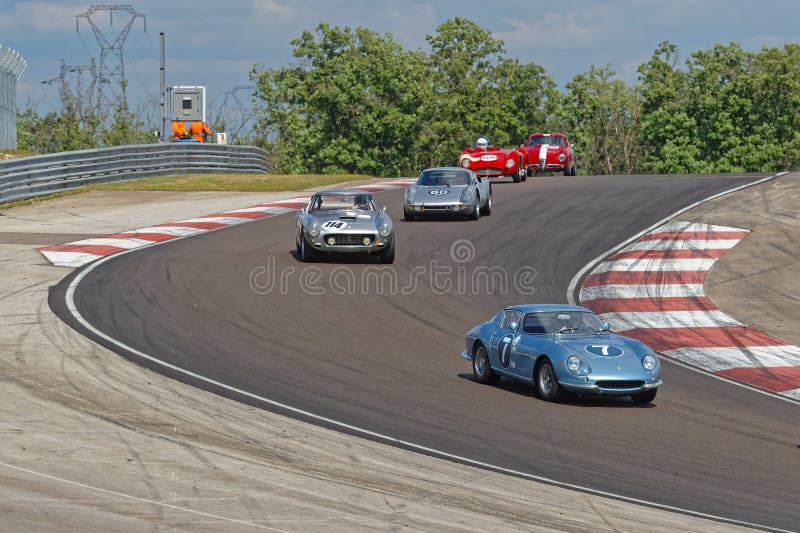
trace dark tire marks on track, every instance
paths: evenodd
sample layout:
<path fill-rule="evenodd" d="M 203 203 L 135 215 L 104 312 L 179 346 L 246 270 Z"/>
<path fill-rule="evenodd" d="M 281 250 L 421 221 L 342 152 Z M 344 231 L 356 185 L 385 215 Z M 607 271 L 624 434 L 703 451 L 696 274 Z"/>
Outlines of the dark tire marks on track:
<path fill-rule="evenodd" d="M 591 259 L 682 207 L 755 178 L 618 176 L 614 177 L 535 177 L 522 184 L 494 184 L 494 213 L 476 222 L 402 221 L 402 191 L 379 194 L 395 221 L 398 243 L 396 263 L 390 267 L 349 261 L 302 264 L 294 259 L 294 216 L 283 216 L 222 230 L 115 258 L 98 267 L 83 280 L 75 296 L 79 311 L 97 329 L 143 352 L 231 386 L 352 425 L 469 458 L 579 486 L 772 527 L 790 529 L 800 524 L 798 407 L 715 380 L 675 365 L 665 364 L 665 384 L 653 407 L 642 408 L 625 399 L 549 404 L 536 399 L 531 388 L 502 379 L 494 388 L 473 382 L 469 364 L 460 358 L 465 330 L 508 304 L 523 302 L 563 302 L 571 277 Z M 457 290 L 459 266 L 469 274 L 480 265 L 504 267 L 510 274 L 523 265 L 536 268 L 535 296 L 520 295 L 511 283 L 507 294 Z M 360 277 L 366 272 L 388 272 L 406 287 L 416 266 L 426 268 L 412 294 L 361 286 Z M 276 284 L 266 295 L 254 292 L 248 283 L 253 270 L 270 264 L 274 257 Z M 327 280 L 335 273 L 352 272 L 358 283 L 353 294 L 337 295 Z M 458 239 L 470 239 L 478 255 L 465 264 L 450 259 L 450 245 Z M 298 284 L 301 271 L 322 273 L 324 294 L 308 295 Z M 452 289 L 443 295 L 432 287 L 433 267 L 451 268 Z M 51 305 L 63 317 L 63 290 L 71 276 L 54 291 Z M 291 272 L 286 292 L 281 290 L 280 273 Z"/>

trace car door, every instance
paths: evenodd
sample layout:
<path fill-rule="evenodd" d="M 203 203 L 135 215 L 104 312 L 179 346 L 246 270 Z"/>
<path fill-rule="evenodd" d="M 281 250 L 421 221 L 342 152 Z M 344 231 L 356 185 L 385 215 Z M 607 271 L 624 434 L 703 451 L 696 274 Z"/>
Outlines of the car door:
<path fill-rule="evenodd" d="M 512 310 L 507 310 L 501 325 L 490 337 L 490 351 L 493 362 L 498 370 L 512 374 L 521 375 L 517 359 L 514 354 L 515 348 L 519 340 L 519 335 L 517 331 L 521 315 L 520 311 Z"/>

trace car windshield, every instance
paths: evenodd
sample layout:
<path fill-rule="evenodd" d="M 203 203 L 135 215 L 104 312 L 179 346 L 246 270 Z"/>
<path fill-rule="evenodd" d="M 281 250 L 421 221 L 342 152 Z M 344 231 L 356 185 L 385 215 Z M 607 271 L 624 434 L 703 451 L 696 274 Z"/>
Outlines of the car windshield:
<path fill-rule="evenodd" d="M 596 334 L 604 330 L 598 319 L 594 313 L 586 311 L 550 311 L 546 312 L 535 312 L 526 314 L 523 321 L 522 332 L 532 334 L 551 334 L 555 333 L 568 334 Z"/>
<path fill-rule="evenodd" d="M 374 209 L 372 200 L 369 194 L 362 194 L 358 193 L 350 194 L 315 194 L 310 204 L 311 211 L 326 210 L 366 210 L 370 211 Z"/>
<path fill-rule="evenodd" d="M 459 169 L 438 169 L 436 170 L 429 170 L 423 171 L 417 181 L 417 185 L 424 186 L 459 186 L 469 184 L 469 172 Z"/>
<path fill-rule="evenodd" d="M 548 144 L 557 145 L 561 145 L 561 138 L 557 136 L 538 136 L 530 139 L 528 145 L 530 146 Z"/>

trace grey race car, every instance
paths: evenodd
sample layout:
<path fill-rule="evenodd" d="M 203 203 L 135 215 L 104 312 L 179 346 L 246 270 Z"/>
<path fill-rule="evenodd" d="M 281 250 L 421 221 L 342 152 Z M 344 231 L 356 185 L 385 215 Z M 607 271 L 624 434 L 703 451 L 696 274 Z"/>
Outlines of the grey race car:
<path fill-rule="evenodd" d="M 465 215 L 476 221 L 481 215 L 490 215 L 492 208 L 492 196 L 491 185 L 488 177 L 479 177 L 471 170 L 458 167 L 440 167 L 427 169 L 422 172 L 415 184 L 406 188 L 404 207 L 404 218 L 408 221 L 413 220 L 419 216 L 429 214 Z"/>
<path fill-rule="evenodd" d="M 349 254 L 356 253 L 379 256 L 382 263 L 389 264 L 394 262 L 395 244 L 392 220 L 386 212 L 385 207 L 379 208 L 370 193 L 356 189 L 321 190 L 314 194 L 306 207 L 298 211 L 296 218 L 296 246 L 297 256 L 302 262 L 310 261 L 323 254 Z"/>

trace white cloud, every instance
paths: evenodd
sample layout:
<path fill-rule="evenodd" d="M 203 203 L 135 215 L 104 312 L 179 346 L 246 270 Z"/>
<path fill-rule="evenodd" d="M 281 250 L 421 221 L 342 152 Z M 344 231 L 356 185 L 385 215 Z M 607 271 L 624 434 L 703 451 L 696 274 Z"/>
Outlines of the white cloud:
<path fill-rule="evenodd" d="M 262 19 L 267 19 L 268 22 L 276 19 L 284 21 L 292 19 L 294 14 L 289 6 L 279 0 L 252 0 L 253 16 Z"/>
<path fill-rule="evenodd" d="M 583 48 L 607 40 L 610 32 L 614 32 L 618 23 L 616 18 L 602 11 L 597 13 L 585 12 L 568 12 L 556 11 L 533 16 L 527 16 L 504 21 L 508 24 L 509 29 L 496 31 L 496 36 L 503 40 L 509 48 L 522 46 L 541 47 L 547 50 L 560 49 L 574 49 Z"/>
<path fill-rule="evenodd" d="M 70 4 L 41 1 L 37 2 L 19 2 L 14 4 L 11 10 L 4 12 L 0 12 L 0 27 L 4 29 L 30 29 L 44 33 L 61 33 L 69 31 L 75 32 L 76 15 L 86 12 L 88 5 L 84 4 Z"/>
<path fill-rule="evenodd" d="M 385 31 L 391 33 L 396 41 L 407 49 L 413 50 L 421 47 L 426 43 L 425 36 L 434 32 L 437 25 L 435 8 L 431 3 L 411 5 L 405 5 L 401 8 L 393 6 L 382 15 L 383 20 L 381 25 L 385 27 Z"/>

